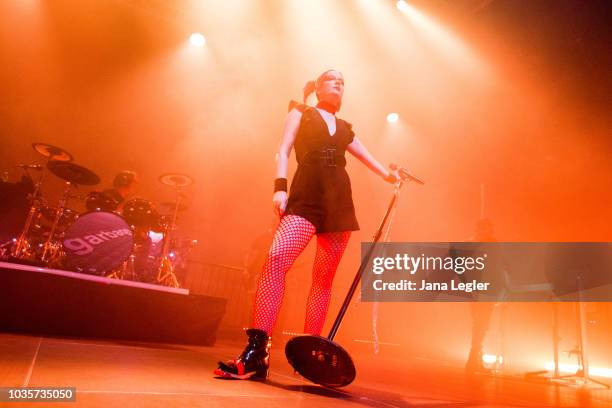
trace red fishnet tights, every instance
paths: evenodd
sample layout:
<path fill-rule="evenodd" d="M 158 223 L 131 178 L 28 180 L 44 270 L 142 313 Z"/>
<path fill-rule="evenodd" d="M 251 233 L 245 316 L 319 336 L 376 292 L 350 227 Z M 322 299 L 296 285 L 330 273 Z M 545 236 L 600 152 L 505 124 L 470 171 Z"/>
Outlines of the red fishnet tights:
<path fill-rule="evenodd" d="M 294 262 L 304 249 L 315 233 L 315 226 L 301 216 L 287 215 L 282 218 L 277 229 L 266 261 L 259 282 L 255 300 L 253 327 L 264 330 L 271 335 L 275 323 L 281 306 L 285 287 L 285 277 Z M 317 249 L 313 269 L 312 284 L 307 303 L 304 332 L 309 334 L 320 335 L 324 324 L 329 305 L 333 278 L 350 236 L 350 231 L 346 232 L 317 233 Z"/>

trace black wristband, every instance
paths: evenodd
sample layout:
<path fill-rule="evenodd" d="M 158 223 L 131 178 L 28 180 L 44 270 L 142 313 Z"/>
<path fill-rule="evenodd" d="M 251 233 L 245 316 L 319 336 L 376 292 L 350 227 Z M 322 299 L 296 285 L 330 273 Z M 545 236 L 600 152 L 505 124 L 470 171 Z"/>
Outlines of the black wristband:
<path fill-rule="evenodd" d="M 283 191 L 287 192 L 287 179 L 285 178 L 276 178 L 274 182 L 274 192 Z"/>

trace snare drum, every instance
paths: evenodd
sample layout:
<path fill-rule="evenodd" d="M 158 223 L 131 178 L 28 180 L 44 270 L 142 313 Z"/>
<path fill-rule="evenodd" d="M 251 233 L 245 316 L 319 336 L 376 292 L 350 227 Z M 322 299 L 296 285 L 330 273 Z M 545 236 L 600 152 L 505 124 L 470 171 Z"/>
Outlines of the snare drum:
<path fill-rule="evenodd" d="M 134 234 L 128 223 L 120 216 L 114 213 L 98 211 L 93 211 L 82 215 L 67 229 L 63 241 L 63 245 L 66 256 L 66 266 L 77 271 L 97 275 L 102 275 L 120 266 L 132 253 L 134 241 Z"/>

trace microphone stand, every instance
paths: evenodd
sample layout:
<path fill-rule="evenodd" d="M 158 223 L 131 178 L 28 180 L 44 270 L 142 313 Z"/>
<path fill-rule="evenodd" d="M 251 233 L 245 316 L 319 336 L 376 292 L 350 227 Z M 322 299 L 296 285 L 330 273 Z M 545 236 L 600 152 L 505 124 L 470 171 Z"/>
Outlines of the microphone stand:
<path fill-rule="evenodd" d="M 402 172 L 392 168 L 400 176 L 395 185 L 394 194 L 389 204 L 386 212 L 377 230 L 374 235 L 372 244 L 363 258 L 338 314 L 327 337 L 312 335 L 297 336 L 289 340 L 285 348 L 285 353 L 289 362 L 296 371 L 305 378 L 315 383 L 328 387 L 342 387 L 350 384 L 356 378 L 356 370 L 352 359 L 347 351 L 340 345 L 333 341 L 361 279 L 362 275 L 366 268 L 382 235 L 384 228 L 397 204 L 400 190 L 404 183 L 408 181 L 417 181 L 410 177 L 405 177 Z"/>

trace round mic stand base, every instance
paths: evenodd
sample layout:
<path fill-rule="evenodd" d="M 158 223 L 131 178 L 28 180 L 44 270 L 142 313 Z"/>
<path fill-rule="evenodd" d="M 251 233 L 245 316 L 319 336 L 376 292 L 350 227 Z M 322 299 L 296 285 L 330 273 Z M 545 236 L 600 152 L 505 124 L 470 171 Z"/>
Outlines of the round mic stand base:
<path fill-rule="evenodd" d="M 286 345 L 285 351 L 288 361 L 300 375 L 314 383 L 329 387 L 342 387 L 351 383 L 356 378 L 356 371 L 355 366 L 349 354 L 342 346 L 327 338 L 319 336 L 307 335 L 292 338 Z"/>

